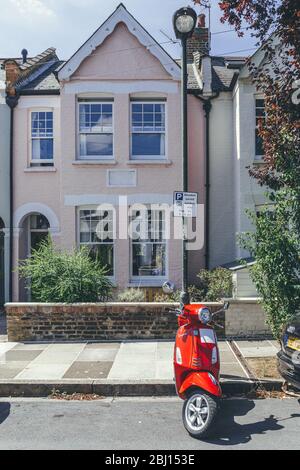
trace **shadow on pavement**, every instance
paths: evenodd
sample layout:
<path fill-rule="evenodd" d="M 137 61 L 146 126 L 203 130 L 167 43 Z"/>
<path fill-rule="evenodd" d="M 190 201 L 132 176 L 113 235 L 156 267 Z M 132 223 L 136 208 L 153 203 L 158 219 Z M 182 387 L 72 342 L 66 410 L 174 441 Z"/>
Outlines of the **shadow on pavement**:
<path fill-rule="evenodd" d="M 290 419 L 300 417 L 300 414 L 295 413 L 285 419 L 277 419 L 273 414 L 259 421 L 247 424 L 240 424 L 234 421 L 237 416 L 246 416 L 249 412 L 255 408 L 255 401 L 247 399 L 243 399 L 241 400 L 230 400 L 222 402 L 216 427 L 213 437 L 205 439 L 205 441 L 216 445 L 229 446 L 245 444 L 251 441 L 253 435 L 262 435 L 268 432 L 284 429 L 284 425 L 280 424 L 280 422 Z"/>
<path fill-rule="evenodd" d="M 11 406 L 10 403 L 5 402 L 1 402 L 0 405 L 0 425 L 7 419 L 10 413 Z"/>

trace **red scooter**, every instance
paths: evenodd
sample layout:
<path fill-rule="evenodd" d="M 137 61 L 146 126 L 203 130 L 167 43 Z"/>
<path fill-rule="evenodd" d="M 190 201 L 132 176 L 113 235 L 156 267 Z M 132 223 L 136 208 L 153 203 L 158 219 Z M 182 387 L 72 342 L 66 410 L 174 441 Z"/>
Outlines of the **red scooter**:
<path fill-rule="evenodd" d="M 197 438 L 203 438 L 212 432 L 218 410 L 218 402 L 222 395 L 220 384 L 220 358 L 216 335 L 212 324 L 214 316 L 229 308 L 228 301 L 221 309 L 212 315 L 209 309 L 204 304 L 186 304 L 177 310 L 179 328 L 177 332 L 174 351 L 174 368 L 177 394 L 184 402 L 182 414 L 183 422 L 186 429 L 191 435 Z"/>

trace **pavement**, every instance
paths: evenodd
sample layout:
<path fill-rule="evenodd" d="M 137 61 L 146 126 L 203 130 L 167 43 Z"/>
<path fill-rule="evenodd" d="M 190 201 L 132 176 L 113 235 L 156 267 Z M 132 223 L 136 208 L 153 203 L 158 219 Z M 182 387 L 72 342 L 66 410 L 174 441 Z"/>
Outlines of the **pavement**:
<path fill-rule="evenodd" d="M 119 397 L 121 398 L 108 398 L 94 402 L 80 401 L 67 402 L 47 399 L 0 399 L 0 449 L 25 450 L 29 449 L 40 450 L 56 449 L 67 450 L 102 450 L 113 451 L 99 457 L 105 459 L 108 455 L 123 456 L 117 450 L 127 450 L 126 456 L 130 456 L 130 450 L 162 450 L 161 454 L 168 450 L 176 450 L 176 454 L 186 454 L 187 449 L 191 451 L 232 449 L 237 450 L 299 450 L 300 408 L 299 400 L 293 399 L 268 399 L 258 400 L 233 398 L 221 401 L 218 423 L 214 434 L 206 441 L 199 441 L 190 437 L 183 427 L 181 415 L 182 401 L 174 397 L 138 398 Z M 202 453 L 194 452 L 195 463 L 200 465 L 204 462 Z M 148 459 L 151 455 L 145 454 L 140 459 Z M 142 468 L 146 464 L 140 461 L 138 467 Z"/>
<path fill-rule="evenodd" d="M 109 394 L 130 395 L 167 395 L 175 393 L 173 377 L 173 351 L 174 343 L 170 341 L 134 341 L 90 343 L 16 343 L 4 341 L 0 342 L 0 396 L 46 396 L 54 389 L 69 392 Z M 219 345 L 221 360 L 221 374 L 222 386 L 230 393 L 233 388 L 235 392 L 248 390 L 255 380 L 247 366 L 246 357 L 266 357 L 275 356 L 279 348 L 275 341 L 220 341 Z M 271 380 L 271 385 L 276 383 Z"/>

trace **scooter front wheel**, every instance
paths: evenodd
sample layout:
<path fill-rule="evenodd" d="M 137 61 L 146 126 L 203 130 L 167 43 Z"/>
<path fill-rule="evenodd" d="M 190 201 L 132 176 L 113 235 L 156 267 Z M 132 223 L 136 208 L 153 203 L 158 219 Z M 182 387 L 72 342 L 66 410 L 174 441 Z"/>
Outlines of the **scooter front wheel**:
<path fill-rule="evenodd" d="M 198 438 L 203 438 L 208 436 L 212 432 L 215 422 L 218 410 L 218 404 L 217 399 L 212 396 L 205 393 L 200 389 L 190 393 L 183 406 L 182 414 L 184 426 L 191 436 Z"/>

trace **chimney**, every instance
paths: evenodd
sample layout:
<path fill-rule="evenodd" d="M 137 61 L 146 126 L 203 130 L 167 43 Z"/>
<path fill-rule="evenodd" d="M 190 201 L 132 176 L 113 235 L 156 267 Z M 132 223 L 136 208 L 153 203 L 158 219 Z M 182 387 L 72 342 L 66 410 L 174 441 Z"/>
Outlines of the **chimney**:
<path fill-rule="evenodd" d="M 14 85 L 20 75 L 20 69 L 17 63 L 13 60 L 7 60 L 4 65 L 5 69 L 6 77 L 6 86 L 7 94 L 10 95 L 15 95 L 16 91 Z"/>
<path fill-rule="evenodd" d="M 194 53 L 200 53 L 201 56 L 209 54 L 209 30 L 206 26 L 205 20 L 205 16 L 206 15 L 202 14 L 198 16 L 198 22 L 192 37 L 187 41 L 187 59 L 191 64 L 194 60 Z"/>

